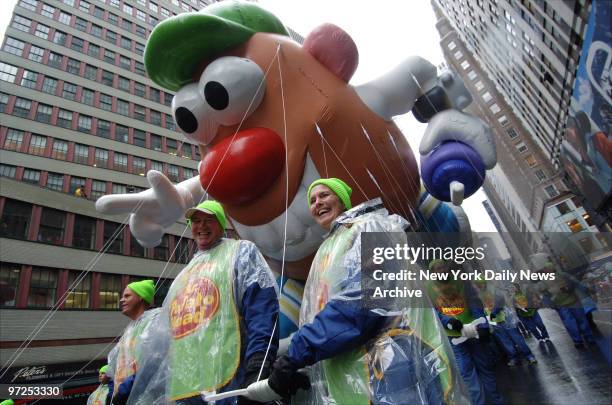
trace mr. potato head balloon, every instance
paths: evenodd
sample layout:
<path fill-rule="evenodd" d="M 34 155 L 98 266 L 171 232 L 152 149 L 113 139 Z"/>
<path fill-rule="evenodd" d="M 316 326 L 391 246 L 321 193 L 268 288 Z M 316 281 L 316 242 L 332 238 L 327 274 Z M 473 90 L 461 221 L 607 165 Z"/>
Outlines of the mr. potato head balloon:
<path fill-rule="evenodd" d="M 287 275 L 305 279 L 305 271 L 325 232 L 310 216 L 305 192 L 311 182 L 321 177 L 342 177 L 353 189 L 352 201 L 354 205 L 380 196 L 387 208 L 411 221 L 420 193 L 420 176 L 414 156 L 404 136 L 392 122 L 391 117 L 413 110 L 419 121 L 430 121 L 420 153 L 426 157 L 456 144 L 472 153 L 471 160 L 480 160 L 475 176 L 484 177 L 484 169 L 495 165 L 494 144 L 486 126 L 474 118 L 451 108 L 464 108 L 471 99 L 456 76 L 448 73 L 438 78 L 435 66 L 420 58 L 412 57 L 387 75 L 358 87 L 347 84 L 358 65 L 357 47 L 347 33 L 330 23 L 313 30 L 301 46 L 291 39 L 282 23 L 272 14 L 252 3 L 231 1 L 212 4 L 199 12 L 184 13 L 163 21 L 153 30 L 145 50 L 145 64 L 148 75 L 156 84 L 176 93 L 171 106 L 175 121 L 185 136 L 199 144 L 202 157 L 198 177 L 173 185 L 160 172 L 150 171 L 147 176 L 153 188 L 138 194 L 101 197 L 95 205 L 105 213 L 128 212 L 138 208 L 130 217 L 130 229 L 144 246 L 158 245 L 165 229 L 180 218 L 185 209 L 197 204 L 205 193 L 222 203 L 231 222 L 241 238 L 253 240 L 268 258 L 279 261 L 285 258 Z M 445 173 L 443 189 L 450 190 L 450 181 L 468 185 L 472 181 Z M 462 159 L 463 151 L 449 157 L 442 160 Z"/>

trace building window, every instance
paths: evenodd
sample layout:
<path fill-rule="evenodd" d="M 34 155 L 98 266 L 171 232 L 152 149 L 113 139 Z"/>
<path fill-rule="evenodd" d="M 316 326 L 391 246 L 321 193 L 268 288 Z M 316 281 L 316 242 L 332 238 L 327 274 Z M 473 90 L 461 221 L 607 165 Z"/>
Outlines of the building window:
<path fill-rule="evenodd" d="M 87 133 L 91 133 L 92 125 L 92 118 L 88 116 L 83 115 L 79 115 L 77 129 L 78 131 Z"/>
<path fill-rule="evenodd" d="M 139 55 L 143 55 L 145 47 L 146 46 L 137 42 L 135 45 L 135 52 Z"/>
<path fill-rule="evenodd" d="M 566 202 L 562 202 L 558 204 L 557 203 L 556 207 L 559 211 L 561 215 L 567 214 L 568 213 L 572 211 L 568 204 Z"/>
<path fill-rule="evenodd" d="M 55 159 L 64 160 L 66 160 L 68 148 L 68 142 L 59 140 L 58 139 L 54 139 L 51 157 Z"/>
<path fill-rule="evenodd" d="M 72 100 L 76 100 L 76 95 L 77 87 L 75 84 L 64 82 L 62 95 L 64 99 Z"/>
<path fill-rule="evenodd" d="M 133 140 L 133 144 L 137 146 L 144 147 L 146 146 L 146 133 L 143 131 L 136 129 L 134 131 Z"/>
<path fill-rule="evenodd" d="M 129 103 L 126 101 L 119 99 L 117 101 L 117 113 L 118 113 L 125 116 L 129 116 Z"/>
<path fill-rule="evenodd" d="M 491 111 L 495 114 L 499 113 L 501 110 L 499 106 L 495 103 L 489 107 Z"/>
<path fill-rule="evenodd" d="M 80 61 L 70 58 L 69 57 L 66 70 L 69 73 L 77 75 L 80 73 Z"/>
<path fill-rule="evenodd" d="M 108 165 L 109 154 L 108 150 L 96 148 L 95 151 L 95 162 L 94 166 L 100 168 L 106 168 Z"/>
<path fill-rule="evenodd" d="M 161 162 L 156 161 L 152 160 L 151 163 L 151 169 L 154 170 L 161 172 L 163 172 L 163 163 Z"/>
<path fill-rule="evenodd" d="M 537 165 L 537 162 L 535 158 L 531 153 L 530 155 L 526 156 L 525 159 L 526 163 L 531 167 L 533 167 Z"/>
<path fill-rule="evenodd" d="M 145 251 L 144 247 L 140 245 L 140 244 L 132 234 L 130 231 L 130 255 L 133 256 L 140 257 L 144 257 L 145 255 Z"/>
<path fill-rule="evenodd" d="M 145 107 L 138 105 L 135 104 L 134 107 L 134 118 L 143 121 L 145 121 Z"/>
<path fill-rule="evenodd" d="M 94 13 L 93 13 L 95 17 L 103 19 L 104 17 L 104 11 L 102 8 L 95 6 L 94 9 Z"/>
<path fill-rule="evenodd" d="M 38 104 L 37 110 L 35 118 L 37 121 L 45 123 L 50 123 L 51 121 L 52 110 L 52 106 L 44 104 Z"/>
<path fill-rule="evenodd" d="M 126 69 L 131 70 L 131 60 L 128 58 L 122 55 L 120 55 L 120 67 Z"/>
<path fill-rule="evenodd" d="M 113 64 L 115 63 L 115 52 L 106 49 L 104 53 L 104 61 Z"/>
<path fill-rule="evenodd" d="M 53 18 L 55 12 L 55 8 L 47 4 L 43 4 L 42 10 L 41 11 L 41 15 L 42 15 L 48 18 Z"/>
<path fill-rule="evenodd" d="M 0 263 L 0 285 L 2 290 L 2 294 L 0 294 L 0 307 L 13 307 L 16 305 L 16 301 L 18 294 L 20 275 L 21 269 L 21 265 L 8 263 Z"/>
<path fill-rule="evenodd" d="M 119 309 L 119 302 L 122 292 L 122 279 L 121 275 L 106 274 L 102 273 L 100 277 L 99 303 L 100 309 Z"/>
<path fill-rule="evenodd" d="M 108 22 L 109 22 L 113 25 L 117 26 L 118 24 L 119 18 L 118 16 L 114 14 L 109 12 L 108 18 Z"/>
<path fill-rule="evenodd" d="M 150 115 L 150 122 L 155 125 L 161 125 L 161 113 L 157 111 L 151 110 Z"/>
<path fill-rule="evenodd" d="M 57 88 L 58 80 L 54 78 L 49 77 L 45 77 L 43 83 L 42 87 L 42 91 L 50 94 L 55 95 Z"/>
<path fill-rule="evenodd" d="M 40 242 L 49 243 L 57 245 L 63 244 L 63 240 L 66 218 L 66 214 L 65 212 L 45 207 L 43 207 L 41 216 L 39 232 L 37 240 Z"/>
<path fill-rule="evenodd" d="M 151 100 L 159 103 L 160 101 L 160 94 L 161 94 L 160 90 L 154 89 L 155 88 L 150 88 L 150 98 Z"/>
<path fill-rule="evenodd" d="M 43 39 L 47 40 L 49 36 L 50 29 L 49 27 L 42 24 L 38 23 L 36 27 L 36 29 L 34 35 Z"/>
<path fill-rule="evenodd" d="M 16 82 L 15 81 L 16 75 L 18 68 L 12 65 L 0 62 L 0 80 L 12 83 Z"/>
<path fill-rule="evenodd" d="M 125 49 L 130 50 L 131 50 L 132 46 L 132 42 L 131 39 L 127 38 L 128 37 L 121 36 L 120 41 L 120 46 Z"/>
<path fill-rule="evenodd" d="M 138 19 L 144 22 L 145 20 L 146 22 L 146 14 L 142 11 L 137 9 L 136 11 L 136 15 L 137 19 Z"/>
<path fill-rule="evenodd" d="M 151 149 L 155 150 L 156 151 L 161 151 L 162 149 L 162 140 L 161 136 L 160 136 L 152 134 L 150 135 L 151 141 Z"/>
<path fill-rule="evenodd" d="M 134 94 L 135 94 L 140 97 L 145 97 L 145 85 L 144 85 L 141 83 L 136 82 L 134 86 Z"/>
<path fill-rule="evenodd" d="M 130 32 L 132 31 L 133 24 L 132 23 L 132 22 L 127 19 L 122 19 L 121 23 L 121 27 L 126 30 Z"/>
<path fill-rule="evenodd" d="M 31 109 L 31 101 L 18 97 L 17 97 L 13 110 L 13 115 L 25 118 L 27 118 Z"/>
<path fill-rule="evenodd" d="M 111 87 L 113 86 L 114 74 L 111 72 L 104 70 L 102 72 L 102 82 L 103 84 Z"/>
<path fill-rule="evenodd" d="M 113 165 L 114 163 L 114 169 L 120 171 L 127 172 L 128 156 L 124 154 L 116 152 L 114 154 L 114 160 Z"/>
<path fill-rule="evenodd" d="M 112 194 L 126 194 L 127 192 L 127 186 L 123 184 L 113 183 L 112 188 Z"/>
<path fill-rule="evenodd" d="M 547 186 L 545 189 L 546 192 L 550 198 L 553 198 L 559 195 L 559 193 L 555 186 L 551 184 L 552 185 Z"/>
<path fill-rule="evenodd" d="M 519 143 L 515 145 L 519 153 L 523 153 L 527 151 L 528 149 L 528 148 L 523 142 L 519 142 Z"/>
<path fill-rule="evenodd" d="M 71 49 L 72 49 L 78 52 L 83 52 L 84 42 L 84 40 L 80 38 L 73 37 L 71 43 Z"/>
<path fill-rule="evenodd" d="M 40 172 L 39 170 L 29 169 L 25 169 L 23 174 L 22 181 L 25 182 L 33 184 L 39 184 L 40 178 Z"/>
<path fill-rule="evenodd" d="M 76 248 L 81 248 L 85 249 L 94 250 L 95 248 L 96 220 L 92 218 L 85 216 L 79 215 L 75 215 L 74 230 L 72 240 L 72 246 Z"/>
<path fill-rule="evenodd" d="M 44 51 L 44 49 L 33 45 L 31 45 L 28 58 L 33 61 L 36 62 L 41 63 L 43 59 Z"/>
<path fill-rule="evenodd" d="M 8 102 L 9 98 L 8 94 L 0 92 L 0 112 L 5 112 Z"/>
<path fill-rule="evenodd" d="M 121 90 L 128 92 L 130 91 L 130 80 L 124 77 L 120 76 L 118 78 L 118 88 Z"/>
<path fill-rule="evenodd" d="M 13 20 L 12 27 L 25 32 L 29 32 L 30 31 L 31 23 L 32 21 L 19 15 L 15 15 L 14 19 Z"/>
<path fill-rule="evenodd" d="M 53 173 L 49 172 L 48 174 L 46 187 L 49 189 L 56 191 L 61 192 L 63 191 L 64 175 L 60 173 Z"/>
<path fill-rule="evenodd" d="M 94 58 L 99 58 L 100 54 L 100 47 L 91 43 L 89 43 L 87 53 L 90 56 Z M 93 80 L 95 80 L 95 76 L 94 78 L 90 78 Z"/>
<path fill-rule="evenodd" d="M 100 93 L 100 108 L 107 111 L 111 111 L 112 109 L 112 97 L 109 95 Z"/>
<path fill-rule="evenodd" d="M 61 109 L 60 109 L 58 113 L 57 121 L 57 125 L 61 127 L 70 129 L 72 126 L 72 112 L 67 110 Z"/>
<path fill-rule="evenodd" d="M 50 52 L 48 60 L 47 65 L 55 68 L 60 69 L 63 61 L 63 56 L 59 54 L 54 52 Z"/>
<path fill-rule="evenodd" d="M 79 144 L 75 144 L 74 158 L 74 162 L 77 163 L 84 164 L 88 164 L 88 156 L 89 148 L 87 145 Z"/>
<path fill-rule="evenodd" d="M 117 35 L 115 32 L 108 30 L 107 29 L 105 40 L 110 43 L 112 44 L 116 44 L 117 40 Z"/>
<path fill-rule="evenodd" d="M 508 128 L 506 132 L 511 139 L 517 138 L 518 134 L 514 128 Z"/>
<path fill-rule="evenodd" d="M 16 178 L 16 166 L 1 164 L 0 165 L 0 177 Z"/>
<path fill-rule="evenodd" d="M 9 150 L 14 150 L 19 151 L 21 148 L 21 144 L 23 141 L 23 131 L 20 131 L 10 128 L 6 134 L 6 138 L 4 141 L 4 149 Z"/>
<path fill-rule="evenodd" d="M 66 25 L 70 25 L 70 23 L 72 16 L 73 15 L 69 14 L 60 11 L 58 19 L 59 22 L 64 24 Z"/>
<path fill-rule="evenodd" d="M 170 130 L 175 130 L 176 127 L 175 124 L 174 120 L 172 116 L 168 114 L 166 114 L 166 128 Z M 167 98 L 169 98 L 169 95 L 166 95 Z"/>
<path fill-rule="evenodd" d="M 135 72 L 143 76 L 145 76 L 145 68 L 143 63 L 141 62 L 136 61 L 135 64 Z"/>
<path fill-rule="evenodd" d="M 168 179 L 174 182 L 179 182 L 179 169 L 177 166 L 169 164 L 168 167 Z"/>
<path fill-rule="evenodd" d="M 146 173 L 146 163 L 145 159 L 137 157 L 133 157 L 133 161 L 132 170 L 133 174 L 144 176 Z"/>
<path fill-rule="evenodd" d="M 36 87 L 36 83 L 38 78 L 38 73 L 27 70 L 24 69 L 24 72 L 22 77 L 21 86 L 33 89 Z"/>
<path fill-rule="evenodd" d="M 571 220 L 566 222 L 566 223 L 572 233 L 576 233 L 581 231 L 584 229 L 583 227 L 578 220 L 579 219 L 575 219 Z"/>
<path fill-rule="evenodd" d="M 5 44 L 3 48 L 6 52 L 19 56 L 22 56 L 24 47 L 25 47 L 25 43 L 23 42 L 7 36 Z"/>
<path fill-rule="evenodd" d="M 189 239 L 185 238 L 181 238 L 178 244 L 175 255 L 177 262 L 187 264 L 191 257 L 191 249 Z"/>
<path fill-rule="evenodd" d="M 97 127 L 97 136 L 99 136 L 105 138 L 110 138 L 110 132 L 111 122 L 99 119 L 98 118 Z"/>
<path fill-rule="evenodd" d="M 53 41 L 52 42 L 59 45 L 65 46 L 67 37 L 67 35 L 65 32 L 59 31 L 56 30 L 53 37 Z"/>
<path fill-rule="evenodd" d="M 123 225 L 108 221 L 104 221 L 104 245 L 108 247 L 107 253 L 112 253 L 121 254 L 123 251 Z"/>
<path fill-rule="evenodd" d="M 64 307 L 68 309 L 86 309 L 90 307 L 91 285 L 91 273 L 84 274 L 84 273 L 76 271 L 69 271 L 68 284 L 71 287 L 67 294 Z"/>
<path fill-rule="evenodd" d="M 163 236 L 160 244 L 154 248 L 154 258 L 158 260 L 162 260 L 167 261 L 169 258 L 169 237 L 167 234 Z"/>
<path fill-rule="evenodd" d="M 97 76 L 97 71 L 98 69 L 94 66 L 87 64 L 86 63 L 85 69 L 85 73 L 84 71 L 85 78 L 95 81 Z"/>
<path fill-rule="evenodd" d="M 32 135 L 31 138 L 28 153 L 33 155 L 44 156 L 47 142 L 47 137 L 38 135 Z"/>
<path fill-rule="evenodd" d="M 4 207 L 0 224 L 0 236 L 5 237 L 21 239 L 26 239 L 28 234 L 30 218 L 31 218 L 32 205 L 28 203 L 6 198 Z"/>
<path fill-rule="evenodd" d="M 136 35 L 140 36 L 142 38 L 146 38 L 146 30 L 145 28 L 138 25 L 136 25 Z"/>
<path fill-rule="evenodd" d="M 92 90 L 85 88 L 82 89 L 81 98 L 81 102 L 88 105 L 93 106 L 95 97 L 95 92 Z"/>
<path fill-rule="evenodd" d="M 90 32 L 91 34 L 92 35 L 99 38 L 102 38 L 102 34 L 103 30 L 102 27 L 95 24 L 92 24 Z"/>
<path fill-rule="evenodd" d="M 79 10 L 83 11 L 84 13 L 88 14 L 90 10 L 90 4 L 84 0 L 80 0 L 79 5 Z"/>
<path fill-rule="evenodd" d="M 28 297 L 28 307 L 33 308 L 51 308 L 55 303 L 55 299 L 57 287 L 58 271 L 54 269 L 39 267 L 33 267 L 32 272 Z"/>
<path fill-rule="evenodd" d="M 69 189 L 69 193 L 76 196 L 83 196 L 81 195 L 77 195 L 75 194 L 76 190 L 80 187 L 82 187 L 81 194 L 84 192 L 85 185 L 86 183 L 86 179 L 81 177 L 71 176 L 70 181 Z"/>
<path fill-rule="evenodd" d="M 130 142 L 129 141 L 129 128 L 125 126 L 117 124 L 116 126 L 115 133 L 115 140 L 126 143 Z"/>
<path fill-rule="evenodd" d="M 93 180 L 92 185 L 91 199 L 96 200 L 103 195 L 106 194 L 106 182 L 95 180 Z"/>
<path fill-rule="evenodd" d="M 542 169 L 539 169 L 534 172 L 534 173 L 537 179 L 541 182 L 545 180 L 546 180 L 547 177 L 545 173 Z"/>
<path fill-rule="evenodd" d="M 80 31 L 85 32 L 87 31 L 87 21 L 79 17 L 77 17 L 75 21 L 75 28 Z"/>

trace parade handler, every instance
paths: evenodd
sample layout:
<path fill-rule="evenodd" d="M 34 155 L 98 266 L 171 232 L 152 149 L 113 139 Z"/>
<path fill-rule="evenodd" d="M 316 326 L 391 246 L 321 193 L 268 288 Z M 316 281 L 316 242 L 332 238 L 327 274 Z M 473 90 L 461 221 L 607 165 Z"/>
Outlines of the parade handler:
<path fill-rule="evenodd" d="M 223 207 L 218 202 L 208 200 L 186 211 L 185 215 L 191 229 L 198 251 L 186 267 L 181 271 L 172 284 L 163 305 L 163 316 L 170 324 L 168 398 L 179 403 L 205 403 L 200 393 L 222 392 L 245 386 L 256 381 L 261 370 L 261 379 L 266 378 L 276 354 L 278 339 L 275 329 L 279 310 L 276 284 L 272 273 L 258 249 L 252 242 L 225 238 L 226 219 Z M 245 397 L 239 397 L 238 404 L 251 403 Z M 215 403 L 235 403 L 236 399 L 232 398 Z"/>
<path fill-rule="evenodd" d="M 278 359 L 268 380 L 269 387 L 285 398 L 308 385 L 299 369 L 308 365 L 312 385 L 307 403 L 312 404 L 330 403 L 359 405 L 373 403 L 413 404 L 468 403 L 467 397 L 463 394 L 448 342 L 432 308 L 411 307 L 409 299 L 405 299 L 405 308 L 393 311 L 366 308 L 364 293 L 361 287 L 361 232 L 403 232 L 408 223 L 398 215 L 389 215 L 379 199 L 366 202 L 352 208 L 350 197 L 352 190 L 345 182 L 335 178 L 313 181 L 307 192 L 310 211 L 316 222 L 329 232 L 315 256 L 306 284 L 300 316 L 300 327 L 291 340 L 287 355 Z"/>
<path fill-rule="evenodd" d="M 490 329 L 485 317 L 483 305 L 474 287 L 469 282 L 449 279 L 426 282 L 429 297 L 438 311 L 438 315 L 442 324 L 446 329 L 446 333 L 451 341 L 466 334 L 461 332 L 467 324 L 472 324 L 480 318 L 484 318 L 483 323 L 477 325 L 475 335 L 462 342 L 451 344 L 452 349 L 459 364 L 464 381 L 470 393 L 473 405 L 496 404 L 502 404 L 503 400 L 497 391 L 493 357 L 488 346 L 490 338 Z M 432 260 L 429 264 L 429 268 L 432 272 L 443 273 L 450 271 L 443 260 Z"/>
<path fill-rule="evenodd" d="M 99 380 L 100 384 L 88 398 L 87 405 L 109 405 L 110 403 L 112 386 L 109 385 L 112 381 L 107 373 L 109 366 L 105 365 L 99 369 Z"/>
<path fill-rule="evenodd" d="M 109 368 L 107 372 L 114 382 L 113 388 L 112 403 L 116 405 L 126 404 L 130 398 L 132 388 L 140 375 L 140 371 L 147 371 L 142 365 L 147 360 L 149 347 L 146 342 L 154 332 L 151 327 L 155 322 L 160 312 L 159 308 L 149 310 L 154 298 L 155 286 L 153 280 L 143 280 L 130 283 L 125 289 L 120 301 L 121 313 L 131 319 L 123 333 L 119 342 L 109 354 Z"/>

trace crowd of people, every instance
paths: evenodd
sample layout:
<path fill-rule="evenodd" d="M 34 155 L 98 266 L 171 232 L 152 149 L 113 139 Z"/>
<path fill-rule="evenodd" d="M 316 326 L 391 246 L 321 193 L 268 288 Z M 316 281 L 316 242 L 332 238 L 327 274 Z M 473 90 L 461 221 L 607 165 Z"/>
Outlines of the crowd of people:
<path fill-rule="evenodd" d="M 279 289 L 273 273 L 253 242 L 223 237 L 228 222 L 221 204 L 208 200 L 184 213 L 199 251 L 175 279 L 161 308 L 150 309 L 156 289 L 151 279 L 128 284 L 120 301 L 122 314 L 131 319 L 116 347 L 109 353 L 109 364 L 100 369 L 100 386 L 91 396 L 88 404 L 150 404 L 174 401 L 178 404 L 206 404 L 204 394 L 228 392 L 266 379 L 271 398 L 293 403 L 386 404 L 420 403 L 431 404 L 455 403 L 496 404 L 505 403 L 497 388 L 495 346 L 501 349 L 509 367 L 515 366 L 523 359 L 532 367 L 538 363 L 523 337 L 528 332 L 542 344 L 552 344 L 537 308 L 544 303 L 555 307 L 577 348 L 595 341 L 572 280 L 559 272 L 556 283 L 523 287 L 516 284 L 507 290 L 491 283 L 452 280 L 426 281 L 424 288 L 432 305 L 422 306 L 403 298 L 385 306 L 369 306 L 362 287 L 362 232 L 403 234 L 409 226 L 405 218 L 388 213 L 379 198 L 351 207 L 351 188 L 340 179 L 319 179 L 310 185 L 307 195 L 311 215 L 328 233 L 314 257 L 304 289 L 297 330 L 290 337 L 288 346 L 279 350 Z M 241 395 L 218 400 L 217 404 L 257 404 L 262 396 Z M 425 264 L 435 273 L 449 272 L 454 264 L 438 259 Z M 540 271 L 555 272 L 554 266 L 549 261 Z"/>

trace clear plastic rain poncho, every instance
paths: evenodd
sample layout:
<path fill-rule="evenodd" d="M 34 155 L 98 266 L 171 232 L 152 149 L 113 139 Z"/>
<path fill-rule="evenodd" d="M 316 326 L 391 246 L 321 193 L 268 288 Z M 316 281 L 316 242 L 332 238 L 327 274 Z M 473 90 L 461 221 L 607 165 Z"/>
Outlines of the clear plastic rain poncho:
<path fill-rule="evenodd" d="M 106 405 L 106 401 L 108 392 L 109 392 L 109 388 L 108 384 L 100 384 L 88 398 L 87 405 Z"/>
<path fill-rule="evenodd" d="M 181 271 L 172 284 L 162 307 L 163 334 L 170 344 L 168 354 L 166 397 L 171 401 L 198 396 L 202 393 L 211 393 L 241 388 L 244 377 L 243 358 L 254 352 L 265 352 L 270 342 L 273 328 L 278 316 L 278 296 L 276 284 L 272 273 L 260 252 L 251 241 L 224 239 L 210 249 L 198 252 L 186 267 Z M 270 348 L 270 356 L 276 355 L 277 337 Z M 218 404 L 234 403 L 237 397 L 215 402 Z"/>
<path fill-rule="evenodd" d="M 361 309 L 357 312 L 367 318 L 378 318 L 382 326 L 370 332 L 371 336 L 364 337 L 365 344 L 318 362 L 309 367 L 312 387 L 308 394 L 308 399 L 299 398 L 299 403 L 318 404 L 456 404 L 466 404 L 470 402 L 467 395 L 447 337 L 431 304 L 424 305 L 424 298 L 396 298 L 394 309 L 382 308 L 365 309 L 363 291 L 361 287 L 361 232 L 392 232 L 406 242 L 405 234 L 408 224 L 404 219 L 396 215 L 388 215 L 380 200 L 376 199 L 362 204 L 344 213 L 336 219 L 329 234 L 319 249 L 313 262 L 306 285 L 300 316 L 300 328 L 312 322 L 328 303 L 338 300 L 339 304 Z M 394 281 L 386 288 L 405 287 L 424 290 L 419 282 Z M 331 329 L 319 331 L 323 334 L 341 333 Z M 405 269 L 411 268 L 410 262 L 404 261 Z"/>
<path fill-rule="evenodd" d="M 130 322 L 124 331 L 117 345 L 111 351 L 108 356 L 109 369 L 107 374 L 114 380 L 114 394 L 115 396 L 120 386 L 129 376 L 136 375 L 127 404 L 145 404 L 164 403 L 149 399 L 163 395 L 163 388 L 155 390 L 151 383 L 154 376 L 164 374 L 159 372 L 159 368 L 164 362 L 165 355 L 167 351 L 167 343 L 160 338 L 159 327 L 161 308 L 155 308 L 144 312 L 137 320 Z"/>

